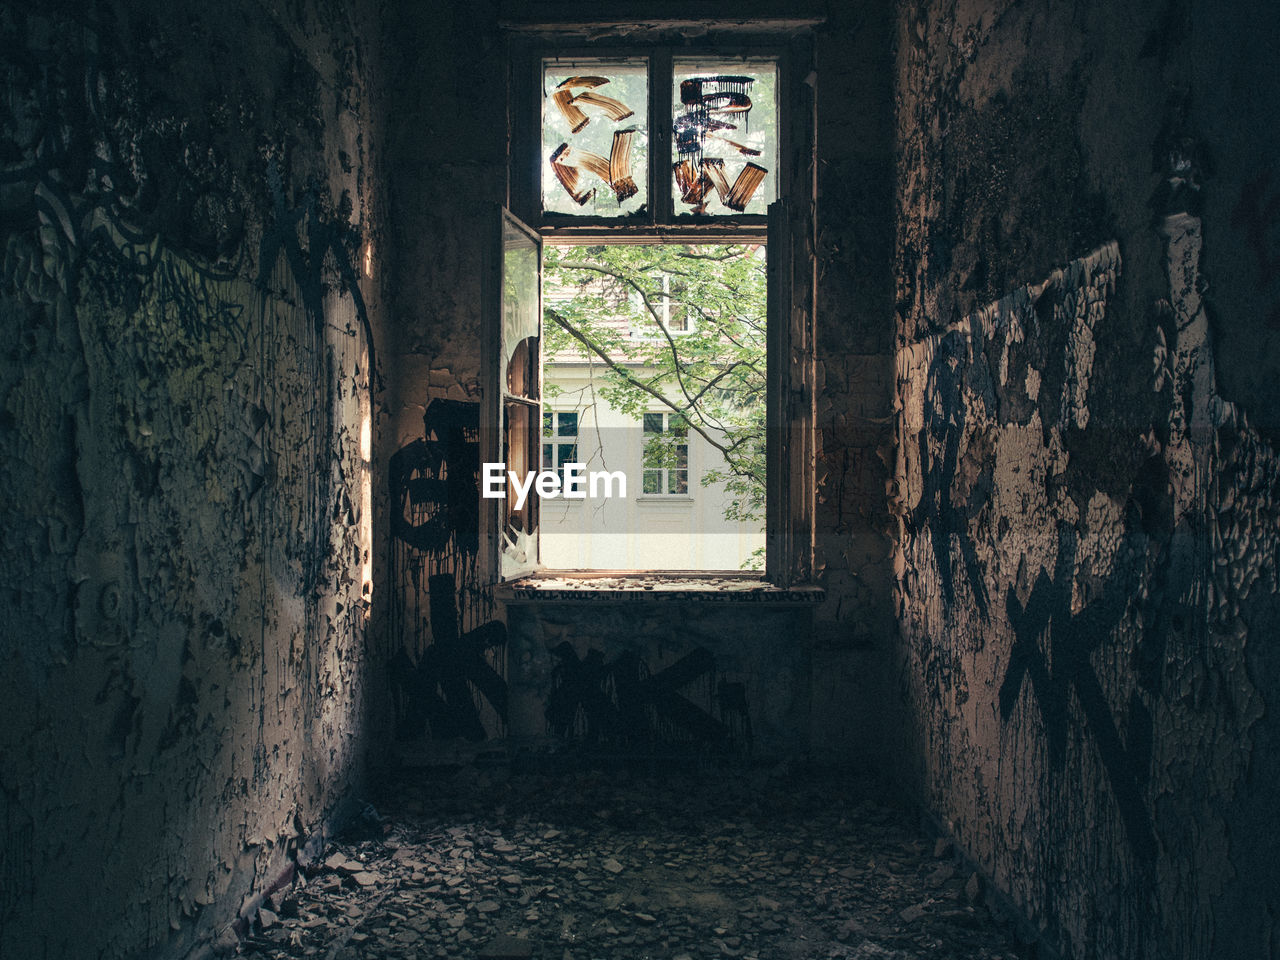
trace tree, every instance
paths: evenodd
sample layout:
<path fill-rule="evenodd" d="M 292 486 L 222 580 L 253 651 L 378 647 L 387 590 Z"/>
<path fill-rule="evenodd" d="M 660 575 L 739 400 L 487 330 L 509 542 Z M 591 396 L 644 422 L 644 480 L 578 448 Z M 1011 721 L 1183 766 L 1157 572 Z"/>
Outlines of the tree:
<path fill-rule="evenodd" d="M 723 481 L 731 498 L 724 515 L 733 520 L 763 521 L 765 497 L 766 286 L 764 252 L 759 245 L 617 244 L 544 248 L 546 356 L 585 355 L 603 364 L 605 386 L 599 393 L 611 406 L 638 418 L 656 403 L 673 413 L 720 454 L 724 464 L 702 474 L 703 486 Z M 677 436 L 671 432 L 646 438 L 646 461 L 675 466 Z"/>

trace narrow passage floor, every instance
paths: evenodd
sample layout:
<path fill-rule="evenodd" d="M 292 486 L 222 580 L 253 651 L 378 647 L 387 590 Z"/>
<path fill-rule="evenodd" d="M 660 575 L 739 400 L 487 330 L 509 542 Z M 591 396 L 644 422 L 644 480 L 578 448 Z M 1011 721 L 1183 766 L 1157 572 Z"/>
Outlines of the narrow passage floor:
<path fill-rule="evenodd" d="M 867 790 L 848 780 L 795 775 L 635 776 L 624 773 L 578 773 L 557 777 L 484 773 L 468 768 L 444 774 L 419 772 L 388 786 L 352 832 L 333 843 L 291 890 L 278 892 L 239 949 L 246 957 L 392 960 L 440 957 L 539 958 L 543 960 L 751 958 L 778 960 L 845 958 L 852 960 L 990 960 L 1033 956 L 992 913 L 980 880 L 957 863 L 948 845 L 925 836 L 911 816 L 877 802 Z"/>

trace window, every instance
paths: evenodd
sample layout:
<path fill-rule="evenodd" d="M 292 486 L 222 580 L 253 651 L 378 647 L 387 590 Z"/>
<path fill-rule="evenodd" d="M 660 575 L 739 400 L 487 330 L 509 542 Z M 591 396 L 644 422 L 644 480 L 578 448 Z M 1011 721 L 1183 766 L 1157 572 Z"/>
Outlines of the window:
<path fill-rule="evenodd" d="M 647 64 L 644 59 L 597 60 L 549 59 L 543 66 L 542 153 L 542 211 L 560 214 L 592 214 L 604 217 L 620 217 L 635 214 L 646 206 L 648 199 L 646 150 L 648 89 Z"/>
<path fill-rule="evenodd" d="M 541 355 L 541 277 L 540 244 L 538 237 L 508 214 L 502 218 L 498 243 L 500 272 L 496 335 L 498 355 L 487 363 L 494 377 L 489 387 L 499 419 L 500 459 L 517 478 L 527 475 L 538 462 L 542 370 Z M 501 524 L 501 576 L 516 576 L 538 567 L 538 497 L 521 496 L 515 484 L 507 484 Z M 488 425 L 482 419 L 482 434 Z"/>
<path fill-rule="evenodd" d="M 642 453 L 643 469 L 642 492 L 646 495 L 670 495 L 689 496 L 689 456 L 688 427 L 678 414 L 663 412 L 643 413 L 642 437 L 643 441 Z"/>
<path fill-rule="evenodd" d="M 695 58 L 650 57 L 586 58 L 551 56 L 541 58 L 541 214 L 664 222 L 674 216 L 763 215 L 777 195 L 778 128 L 777 65 L 772 57 Z M 652 213 L 648 185 L 651 156 L 667 182 L 653 197 Z M 649 124 L 650 90 L 670 89 L 672 95 Z"/>
<path fill-rule="evenodd" d="M 634 290 L 629 295 L 632 319 L 629 328 L 629 336 L 636 339 L 661 340 L 665 335 L 680 336 L 694 331 L 694 309 L 688 302 L 689 289 L 687 281 L 680 276 L 663 273 L 657 279 L 658 288 L 653 296 L 646 297 Z"/>
<path fill-rule="evenodd" d="M 527 377 L 554 398 L 561 390 L 559 364 L 586 379 L 571 386 L 579 410 L 542 412 L 541 468 L 561 468 L 581 453 L 630 474 L 627 501 L 689 500 L 708 473 L 737 499 L 722 511 L 731 521 L 753 516 L 766 553 L 766 576 L 781 586 L 812 576 L 813 428 L 813 108 L 809 20 L 778 32 L 766 24 L 736 24 L 732 43 L 661 45 L 671 26 L 629 27 L 613 39 L 593 28 L 509 24 L 513 62 L 509 203 L 505 229 L 530 241 L 547 279 L 545 325 L 521 356 L 492 321 L 482 444 L 487 453 L 519 457 L 527 442 L 528 413 L 544 397 L 500 390 L 506 367 L 537 354 L 538 370 Z M 620 260 L 645 247 L 691 262 L 715 246 L 734 249 L 760 276 L 761 317 L 735 318 L 758 328 L 757 355 L 731 357 L 733 307 L 709 300 L 699 281 L 666 263 L 628 278 L 569 276 L 562 268 L 571 259 L 581 271 Z M 517 576 L 539 566 L 537 506 L 509 496 L 486 511 L 486 541 L 499 577 Z M 507 317 L 514 265 L 506 254 L 496 259 L 486 317 Z M 579 297 L 592 292 L 615 313 L 588 336 Z M 603 437 L 610 419 L 601 396 L 628 416 L 629 441 L 612 447 Z M 732 395 L 725 367 L 755 367 L 761 379 L 748 394 Z M 619 344 L 627 339 L 674 351 L 675 362 L 660 370 L 656 354 L 625 354 Z M 577 523 L 597 522 L 616 535 L 617 505 L 573 514 Z M 765 430 L 737 440 L 730 432 L 755 411 L 765 411 Z M 656 396 L 643 403 L 605 381 L 607 371 Z M 746 476 L 728 460 L 727 450 L 756 453 L 759 467 Z M 633 529 L 652 535 L 663 515 L 649 512 Z M 718 420 L 710 426 L 698 418 L 698 405 L 715 403 Z M 674 569 L 689 569 L 677 551 L 668 551 Z M 718 553 L 706 569 L 731 569 Z M 748 506 L 764 503 L 764 520 Z M 594 436 L 584 447 L 583 423 Z M 756 500 L 742 491 L 755 484 Z"/>
<path fill-rule="evenodd" d="M 542 470 L 561 471 L 565 464 L 578 462 L 578 428 L 579 416 L 577 411 L 552 411 L 543 409 L 543 445 Z"/>
<path fill-rule="evenodd" d="M 673 335 L 679 335 L 693 332 L 692 309 L 685 301 L 687 293 L 687 285 L 685 281 L 664 274 L 659 323 L 665 331 Z"/>

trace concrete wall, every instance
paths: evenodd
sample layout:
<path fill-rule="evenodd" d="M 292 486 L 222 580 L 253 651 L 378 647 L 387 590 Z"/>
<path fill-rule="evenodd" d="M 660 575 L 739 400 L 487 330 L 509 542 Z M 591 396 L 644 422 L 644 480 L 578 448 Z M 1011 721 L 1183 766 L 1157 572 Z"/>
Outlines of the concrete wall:
<path fill-rule="evenodd" d="M 1267 957 L 1277 953 L 1277 836 L 1267 819 L 1277 800 L 1275 623 L 1278 610 L 1276 407 L 1271 387 L 1280 364 L 1275 314 L 1276 74 L 1269 68 L 1280 21 L 1270 5 L 975 4 L 928 2 L 903 6 L 897 26 L 897 425 L 895 597 L 902 644 L 895 673 L 903 707 L 905 773 L 928 805 L 1057 951 L 1068 957 Z"/>
<path fill-rule="evenodd" d="M 371 379 L 381 315 L 376 282 L 362 275 L 364 243 L 379 245 L 374 96 L 378 34 L 358 12 L 333 5 L 105 3 L 6 5 L 0 13 L 0 163 L 0 326 L 0 452 L 6 597 L 0 640 L 0 954 L 9 957 L 169 957 L 222 934 L 243 904 L 266 890 L 359 782 L 365 743 L 365 622 L 371 575 Z"/>
<path fill-rule="evenodd" d="M 817 281 L 816 346 L 818 368 L 816 410 L 818 440 L 816 528 L 816 569 L 828 599 L 815 612 L 814 631 L 807 640 L 812 654 L 810 742 L 816 755 L 880 772 L 893 766 L 889 748 L 901 719 L 891 710 L 894 623 L 889 558 L 894 527 L 886 496 L 894 462 L 892 421 L 894 197 L 895 146 L 892 125 L 894 32 L 892 2 L 829 3 L 826 23 L 816 36 L 818 246 L 814 252 Z"/>
<path fill-rule="evenodd" d="M 648 757 L 740 762 L 802 758 L 808 751 L 810 645 L 804 642 L 812 616 L 810 609 L 775 607 L 765 603 L 684 602 L 651 598 L 621 603 L 591 601 L 556 604 L 508 605 L 511 706 L 509 731 L 514 743 L 525 749 L 601 756 L 612 760 Z"/>

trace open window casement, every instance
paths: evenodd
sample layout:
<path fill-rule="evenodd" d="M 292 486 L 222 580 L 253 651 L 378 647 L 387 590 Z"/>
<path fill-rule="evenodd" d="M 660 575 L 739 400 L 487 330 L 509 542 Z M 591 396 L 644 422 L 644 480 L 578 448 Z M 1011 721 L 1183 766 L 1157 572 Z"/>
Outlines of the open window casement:
<path fill-rule="evenodd" d="M 503 463 L 503 471 L 521 478 L 539 469 L 541 434 L 542 355 L 541 238 L 504 208 L 500 213 L 491 266 L 487 272 L 485 316 L 484 385 L 481 424 L 482 463 Z M 521 503 L 516 485 L 507 482 L 505 497 L 481 500 L 481 529 L 487 566 L 492 580 L 509 579 L 529 573 L 538 567 L 538 498 L 531 488 Z"/>
<path fill-rule="evenodd" d="M 766 579 L 778 585 L 800 584 L 812 578 L 813 498 L 811 480 L 815 453 L 812 426 L 812 345 L 805 334 L 807 317 L 794 309 L 795 266 L 791 206 L 779 200 L 769 206 L 768 249 L 766 445 L 768 468 L 766 519 Z M 503 469 L 521 478 L 548 465 L 543 462 L 541 243 L 539 235 L 504 209 L 500 211 L 488 279 L 485 313 L 485 387 L 481 421 L 482 463 L 503 463 Z M 482 500 L 481 530 L 492 581 L 518 578 L 541 568 L 538 534 L 539 498 L 532 485 L 521 503 L 514 484 L 507 482 L 505 497 Z"/>

